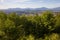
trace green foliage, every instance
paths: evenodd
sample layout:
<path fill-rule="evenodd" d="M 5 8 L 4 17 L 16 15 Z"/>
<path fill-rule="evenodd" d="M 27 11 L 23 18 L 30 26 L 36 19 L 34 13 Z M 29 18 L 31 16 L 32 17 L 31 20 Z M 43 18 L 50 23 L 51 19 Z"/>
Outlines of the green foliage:
<path fill-rule="evenodd" d="M 0 40 L 55 40 L 59 40 L 59 36 L 57 35 L 60 33 L 59 29 L 60 31 L 60 14 L 58 15 L 52 14 L 54 13 L 50 11 L 47 11 L 43 12 L 40 16 L 39 14 L 31 15 L 19 15 L 15 13 L 5 14 L 4 12 L 0 12 Z M 51 34 L 53 33 L 58 33 L 56 34 Z M 57 39 L 55 39 L 55 38 L 56 38 Z"/>
<path fill-rule="evenodd" d="M 48 36 L 46 36 L 44 40 L 60 40 L 60 35 L 59 35 L 55 33 L 52 34 Z"/>

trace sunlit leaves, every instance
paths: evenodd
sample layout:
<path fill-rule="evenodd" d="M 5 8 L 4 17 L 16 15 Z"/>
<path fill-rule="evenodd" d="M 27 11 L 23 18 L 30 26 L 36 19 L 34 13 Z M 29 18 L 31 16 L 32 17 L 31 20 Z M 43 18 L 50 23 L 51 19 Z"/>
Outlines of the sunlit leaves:
<path fill-rule="evenodd" d="M 26 15 L 24 14 L 24 15 L 19 15 L 17 13 L 10 13 L 10 14 L 6 14 L 4 12 L 0 12 L 0 35 L 2 37 L 2 39 L 0 38 L 1 40 L 4 40 L 6 38 L 6 40 L 17 40 L 17 39 L 19 40 L 21 39 L 24 40 L 24 39 L 27 39 L 27 40 L 34 40 L 34 37 L 36 39 L 41 37 L 43 38 L 46 33 L 47 36 L 49 34 L 54 32 L 57 32 L 58 33 L 59 32 L 60 33 L 59 29 L 60 30 L 60 15 L 55 15 L 51 11 L 46 11 L 44 12 L 40 15 L 39 14 L 35 14 L 35 15 Z M 59 31 L 57 32 L 57 31 Z M 32 36 L 33 35 L 33 36 Z"/>

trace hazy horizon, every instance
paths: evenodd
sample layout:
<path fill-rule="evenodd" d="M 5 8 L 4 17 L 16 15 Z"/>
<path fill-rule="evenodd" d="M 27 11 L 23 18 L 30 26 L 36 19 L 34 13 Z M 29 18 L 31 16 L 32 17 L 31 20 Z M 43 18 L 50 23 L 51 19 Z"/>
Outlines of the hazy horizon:
<path fill-rule="evenodd" d="M 60 7 L 60 0 L 0 0 L 0 9 L 4 9 L 13 8 L 42 8 L 40 7 L 52 8 Z"/>

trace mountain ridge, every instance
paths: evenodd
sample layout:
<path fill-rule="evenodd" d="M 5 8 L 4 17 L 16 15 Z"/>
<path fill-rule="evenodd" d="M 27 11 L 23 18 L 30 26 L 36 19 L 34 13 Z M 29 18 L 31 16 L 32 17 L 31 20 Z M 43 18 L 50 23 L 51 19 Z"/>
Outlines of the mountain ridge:
<path fill-rule="evenodd" d="M 9 13 L 14 12 L 23 14 L 21 13 L 28 13 L 26 14 L 31 13 L 35 12 L 35 13 L 44 11 L 49 10 L 53 11 L 54 12 L 60 12 L 60 7 L 52 8 L 40 7 L 42 8 L 12 8 L 4 9 L 0 9 L 0 10 L 4 12 Z"/>

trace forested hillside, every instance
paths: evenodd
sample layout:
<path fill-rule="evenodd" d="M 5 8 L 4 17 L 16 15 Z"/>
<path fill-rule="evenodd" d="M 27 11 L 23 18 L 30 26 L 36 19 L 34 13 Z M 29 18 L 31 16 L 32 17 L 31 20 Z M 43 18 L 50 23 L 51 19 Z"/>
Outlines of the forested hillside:
<path fill-rule="evenodd" d="M 33 14 L 35 15 L 29 14 L 31 15 L 22 14 L 24 15 L 19 15 L 15 13 L 5 14 L 7 13 L 1 12 L 0 13 L 0 40 L 60 40 L 60 13 L 56 14 L 52 14 L 54 13 L 50 11 L 44 11 L 46 12 L 42 12 L 42 14 L 38 15 L 40 14 Z"/>

